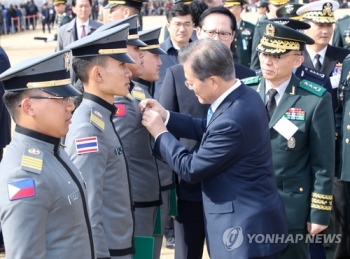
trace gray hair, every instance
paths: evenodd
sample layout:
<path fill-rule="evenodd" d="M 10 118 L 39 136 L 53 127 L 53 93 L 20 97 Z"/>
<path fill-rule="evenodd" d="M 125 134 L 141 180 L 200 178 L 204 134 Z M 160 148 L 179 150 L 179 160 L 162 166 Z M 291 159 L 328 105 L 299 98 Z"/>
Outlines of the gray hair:
<path fill-rule="evenodd" d="M 221 78 L 226 81 L 231 80 L 235 78 L 235 72 L 232 53 L 230 49 L 225 46 L 224 44 L 219 41 L 211 39 L 202 39 L 189 44 L 180 49 L 178 59 L 181 64 L 188 62 L 190 62 L 191 69 L 196 78 L 197 78 L 203 82 L 206 79 L 211 76 L 217 76 Z"/>

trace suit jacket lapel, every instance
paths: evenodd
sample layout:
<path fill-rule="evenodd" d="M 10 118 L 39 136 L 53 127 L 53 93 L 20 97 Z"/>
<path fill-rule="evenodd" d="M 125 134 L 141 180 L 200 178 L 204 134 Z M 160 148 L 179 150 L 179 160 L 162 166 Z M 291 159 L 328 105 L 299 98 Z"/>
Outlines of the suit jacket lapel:
<path fill-rule="evenodd" d="M 79 38 L 77 36 L 76 23 L 76 18 L 74 18 L 67 26 L 67 31 L 70 38 L 70 43 L 75 41 Z"/>
<path fill-rule="evenodd" d="M 337 62 L 335 53 L 334 52 L 334 48 L 333 50 L 332 46 L 328 45 L 327 48 L 322 66 L 321 71 L 323 73 L 327 75 L 328 76 L 332 76 L 332 72 L 335 67 Z"/>
<path fill-rule="evenodd" d="M 262 76 L 258 86 L 256 90 L 262 99 L 262 100 L 265 105 L 266 91 L 265 80 Z"/>
<path fill-rule="evenodd" d="M 292 107 L 295 102 L 300 98 L 297 94 L 296 96 L 295 94 L 300 81 L 296 76 L 292 75 L 292 77 L 275 111 L 269 123 L 269 128 L 271 129 L 278 121 L 290 107 Z"/>
<path fill-rule="evenodd" d="M 243 84 L 241 84 L 238 88 L 231 92 L 223 101 L 216 110 L 212 116 L 210 121 L 207 127 L 209 127 L 212 122 L 214 121 L 224 112 L 231 106 L 235 99 L 236 99 L 243 94 L 247 90 L 245 89 L 248 87 Z"/>
<path fill-rule="evenodd" d="M 308 52 L 306 51 L 308 50 L 305 50 L 303 51 L 304 61 L 303 63 L 306 67 L 313 68 L 315 69 L 314 65 L 310 56 Z"/>

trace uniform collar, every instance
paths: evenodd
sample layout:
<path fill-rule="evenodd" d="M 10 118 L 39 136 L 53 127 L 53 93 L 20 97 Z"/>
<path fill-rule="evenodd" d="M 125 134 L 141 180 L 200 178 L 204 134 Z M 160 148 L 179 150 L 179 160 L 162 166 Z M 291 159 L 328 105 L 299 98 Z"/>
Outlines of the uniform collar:
<path fill-rule="evenodd" d="M 49 136 L 33 130 L 27 128 L 21 127 L 23 126 L 16 125 L 15 130 L 15 132 L 44 142 L 54 145 L 54 149 L 53 149 L 56 153 L 59 149 L 60 143 L 60 138 L 57 138 Z"/>
<path fill-rule="evenodd" d="M 86 92 L 84 92 L 83 95 L 83 99 L 86 99 L 94 102 L 100 105 L 111 112 L 113 114 L 115 114 L 116 110 L 116 107 L 112 104 L 109 103 L 97 96 Z"/>
<path fill-rule="evenodd" d="M 149 88 L 152 86 L 153 82 L 150 82 L 140 78 L 136 78 L 132 81 L 134 81 L 140 84 L 147 86 Z"/>

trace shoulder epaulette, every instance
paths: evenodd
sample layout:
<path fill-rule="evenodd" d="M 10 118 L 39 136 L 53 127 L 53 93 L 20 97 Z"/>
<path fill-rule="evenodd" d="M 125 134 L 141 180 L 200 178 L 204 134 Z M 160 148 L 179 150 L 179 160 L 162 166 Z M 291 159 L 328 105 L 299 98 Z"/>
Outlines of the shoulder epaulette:
<path fill-rule="evenodd" d="M 241 80 L 245 85 L 249 85 L 258 84 L 260 82 L 261 78 L 260 76 L 252 76 L 254 77 L 250 77 L 242 79 Z"/>
<path fill-rule="evenodd" d="M 21 169 L 27 171 L 38 174 L 41 174 L 42 169 L 43 165 L 43 153 L 39 149 L 32 147 L 25 147 L 22 157 L 21 164 Z"/>
<path fill-rule="evenodd" d="M 326 92 L 326 89 L 319 85 L 307 80 L 302 80 L 299 84 L 299 86 L 303 89 L 308 91 L 320 97 Z"/>
<path fill-rule="evenodd" d="M 91 109 L 90 119 L 90 123 L 102 131 L 104 131 L 105 127 L 105 122 L 103 121 L 103 117 L 101 113 L 95 109 Z"/>

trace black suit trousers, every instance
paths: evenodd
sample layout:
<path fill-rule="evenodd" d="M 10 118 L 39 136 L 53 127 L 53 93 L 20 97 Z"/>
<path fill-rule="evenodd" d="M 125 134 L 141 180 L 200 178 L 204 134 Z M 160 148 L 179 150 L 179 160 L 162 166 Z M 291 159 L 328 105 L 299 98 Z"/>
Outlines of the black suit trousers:
<path fill-rule="evenodd" d="M 178 215 L 175 219 L 175 259 L 201 259 L 202 257 L 205 238 L 205 227 L 204 218 L 203 205 L 202 201 L 192 201 L 182 200 L 178 199 Z"/>

